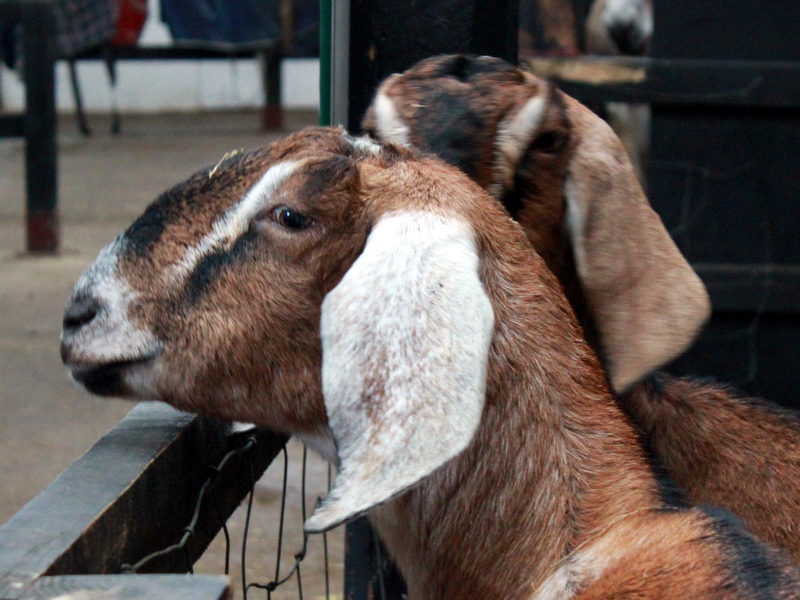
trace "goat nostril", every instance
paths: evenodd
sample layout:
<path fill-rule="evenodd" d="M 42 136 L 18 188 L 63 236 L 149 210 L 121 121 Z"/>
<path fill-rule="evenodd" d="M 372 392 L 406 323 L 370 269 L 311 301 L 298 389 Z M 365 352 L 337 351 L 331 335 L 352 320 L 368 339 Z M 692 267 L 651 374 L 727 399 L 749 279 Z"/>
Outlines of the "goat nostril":
<path fill-rule="evenodd" d="M 80 297 L 70 303 L 65 312 L 63 320 L 63 328 L 65 332 L 74 332 L 93 320 L 100 311 L 100 303 L 93 297 Z"/>

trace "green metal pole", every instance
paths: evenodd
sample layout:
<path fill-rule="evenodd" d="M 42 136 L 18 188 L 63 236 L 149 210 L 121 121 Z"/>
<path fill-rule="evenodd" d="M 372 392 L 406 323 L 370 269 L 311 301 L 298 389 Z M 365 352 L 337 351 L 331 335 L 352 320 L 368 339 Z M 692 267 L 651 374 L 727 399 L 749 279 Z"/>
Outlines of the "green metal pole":
<path fill-rule="evenodd" d="M 332 60 L 331 51 L 332 8 L 333 0 L 320 0 L 320 102 L 319 125 L 331 125 L 331 70 Z"/>

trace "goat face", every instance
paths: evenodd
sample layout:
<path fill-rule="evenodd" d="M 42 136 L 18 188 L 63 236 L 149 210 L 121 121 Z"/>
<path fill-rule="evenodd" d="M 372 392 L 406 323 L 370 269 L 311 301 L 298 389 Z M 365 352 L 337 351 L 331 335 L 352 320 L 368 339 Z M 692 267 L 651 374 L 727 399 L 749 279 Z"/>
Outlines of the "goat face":
<path fill-rule="evenodd" d="M 304 137 L 230 158 L 165 192 L 116 241 L 104 250 L 75 286 L 64 320 L 61 355 L 77 381 L 95 394 L 165 400 L 181 408 L 271 424 L 281 429 L 325 420 L 318 379 L 306 373 L 320 373 L 319 311 L 321 300 L 365 242 L 365 228 L 359 224 L 358 173 L 354 159 L 342 152 L 344 137 L 311 133 Z M 273 401 L 254 403 L 259 396 Z"/>
<path fill-rule="evenodd" d="M 78 282 L 66 309 L 61 353 L 74 378 L 92 393 L 163 400 L 181 409 L 243 421 L 324 440 L 315 447 L 340 465 L 336 483 L 325 505 L 309 523 L 309 528 L 325 530 L 411 485 L 466 447 L 478 425 L 483 405 L 489 343 L 494 322 L 493 311 L 479 279 L 475 235 L 456 209 L 459 201 L 472 207 L 474 222 L 482 204 L 493 210 L 493 201 L 454 168 L 373 142 L 349 138 L 337 129 L 310 129 L 264 149 L 230 158 L 166 192 L 98 257 Z"/>
<path fill-rule="evenodd" d="M 608 125 L 586 108 L 537 77 L 490 57 L 441 56 L 427 59 L 382 83 L 362 126 L 375 137 L 434 153 L 461 169 L 494 196 L 523 227 L 531 243 L 561 281 L 577 313 L 597 327 L 598 346 L 616 391 L 622 391 L 652 370 L 677 356 L 688 346 L 710 313 L 710 304 L 704 286 L 679 251 L 643 193 L 625 149 Z M 594 339 L 591 327 L 586 334 Z"/>

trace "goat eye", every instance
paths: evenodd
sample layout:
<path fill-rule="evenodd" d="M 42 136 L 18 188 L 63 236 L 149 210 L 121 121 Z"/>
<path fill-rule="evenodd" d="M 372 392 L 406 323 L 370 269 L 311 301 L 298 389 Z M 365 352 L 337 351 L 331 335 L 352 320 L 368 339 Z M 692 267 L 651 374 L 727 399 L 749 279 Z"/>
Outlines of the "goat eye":
<path fill-rule="evenodd" d="M 554 153 L 560 151 L 566 143 L 566 137 L 561 133 L 554 131 L 550 131 L 548 132 L 544 132 L 537 136 L 532 143 L 532 148 L 538 151 L 548 153 Z"/>
<path fill-rule="evenodd" d="M 285 206 L 280 206 L 272 210 L 270 217 L 273 221 L 285 228 L 295 230 L 302 230 L 307 228 L 313 224 L 313 219 Z"/>

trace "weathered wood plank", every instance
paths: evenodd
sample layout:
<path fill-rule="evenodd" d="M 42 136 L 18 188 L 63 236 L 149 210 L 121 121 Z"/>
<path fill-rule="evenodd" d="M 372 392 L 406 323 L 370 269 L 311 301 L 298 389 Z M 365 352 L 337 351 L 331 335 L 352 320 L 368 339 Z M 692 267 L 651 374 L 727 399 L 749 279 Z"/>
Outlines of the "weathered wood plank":
<path fill-rule="evenodd" d="M 737 312 L 750 312 L 757 309 L 760 313 L 800 313 L 800 265 L 748 264 L 712 264 L 694 263 L 693 267 L 703 280 L 711 297 L 713 307 L 716 311 Z"/>
<path fill-rule="evenodd" d="M 20 600 L 52 600 L 58 598 L 64 600 L 229 600 L 232 595 L 228 577 L 212 575 L 187 576 L 181 575 L 99 575 L 94 576 L 69 576 L 41 577 Z"/>
<path fill-rule="evenodd" d="M 161 403 L 141 403 L 115 428 L 0 529 L 0 599 L 18 599 L 41 575 L 94 574 L 118 573 L 122 564 L 133 564 L 148 554 L 179 542 L 191 518 L 200 489 L 229 447 L 228 424 L 181 413 Z M 205 501 L 196 533 L 188 543 L 186 553 L 173 553 L 147 565 L 146 572 L 185 572 L 207 546 L 222 524 L 213 503 Z M 250 461 L 238 455 L 228 465 L 218 487 L 219 513 L 224 520 L 235 510 L 250 488 Z M 258 445 L 249 452 L 254 477 L 258 478 L 284 444 L 286 438 L 269 432 L 257 432 Z"/>
<path fill-rule="evenodd" d="M 538 58 L 528 61 L 528 67 L 536 74 L 551 79 L 566 93 L 584 102 L 613 101 L 670 105 L 786 109 L 800 109 L 800 61 L 771 61 L 590 57 L 576 58 Z"/>
<path fill-rule="evenodd" d="M 246 48 L 239 45 L 228 47 L 221 45 L 217 47 L 165 46 L 141 46 L 135 45 L 115 46 L 110 49 L 110 55 L 102 48 L 93 48 L 78 54 L 75 58 L 79 60 L 106 60 L 109 56 L 115 60 L 178 60 L 182 59 L 197 60 L 227 60 L 239 58 L 253 58 L 260 52 L 270 51 L 278 46 L 280 40 L 275 40 L 255 43 Z"/>

